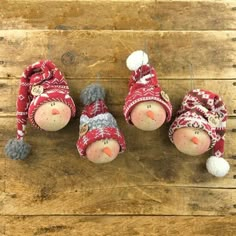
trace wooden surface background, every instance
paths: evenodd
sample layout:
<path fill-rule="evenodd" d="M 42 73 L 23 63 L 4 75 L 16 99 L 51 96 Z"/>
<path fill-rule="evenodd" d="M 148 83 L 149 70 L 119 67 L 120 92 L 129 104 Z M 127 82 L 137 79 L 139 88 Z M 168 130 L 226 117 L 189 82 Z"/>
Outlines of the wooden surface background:
<path fill-rule="evenodd" d="M 236 236 L 236 65 L 236 0 L 136 0 L 117 1 L 29 0 L 1 0 L 0 7 L 0 179 L 0 235 L 26 236 L 31 235 L 75 235 L 140 236 L 173 235 Z M 184 96 L 192 87 L 212 90 L 223 97 L 230 114 L 228 123 L 224 157 L 231 163 L 231 172 L 224 178 L 214 178 L 205 170 L 205 161 L 211 152 L 199 157 L 190 157 L 179 153 L 170 142 L 167 135 L 169 123 L 154 132 L 142 132 L 126 124 L 121 111 L 127 91 L 129 72 L 125 65 L 125 59 L 132 50 L 145 49 L 149 55 L 151 64 L 156 68 L 163 88 L 170 96 L 175 112 Z M 7 140 L 15 136 L 15 106 L 20 76 L 25 66 L 43 58 L 48 58 L 54 61 L 66 76 L 78 109 L 78 116 L 70 122 L 68 126 L 59 132 L 47 133 L 33 129 L 29 123 L 27 127 L 27 134 L 25 140 L 33 146 L 33 152 L 26 161 L 12 161 L 6 158 L 3 152 L 3 148 Z M 79 101 L 80 91 L 87 85 L 98 80 L 107 90 L 107 104 L 125 135 L 127 144 L 127 151 L 110 164 L 96 166 L 85 159 L 80 158 L 75 146 L 78 135 L 79 117 L 82 107 Z"/>

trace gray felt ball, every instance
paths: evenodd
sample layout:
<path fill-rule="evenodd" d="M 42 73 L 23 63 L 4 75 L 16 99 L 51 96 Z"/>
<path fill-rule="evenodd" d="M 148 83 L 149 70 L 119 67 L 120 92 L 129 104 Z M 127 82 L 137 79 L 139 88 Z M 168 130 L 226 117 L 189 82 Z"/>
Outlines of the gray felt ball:
<path fill-rule="evenodd" d="M 26 158 L 30 152 L 31 148 L 31 146 L 23 141 L 24 140 L 10 139 L 7 143 L 5 147 L 5 152 L 8 157 L 14 160 L 22 160 Z"/>
<path fill-rule="evenodd" d="M 100 99 L 103 100 L 104 100 L 105 96 L 105 91 L 103 87 L 102 87 L 98 84 L 92 84 L 83 89 L 80 96 L 81 100 L 84 105 L 88 105 Z"/>

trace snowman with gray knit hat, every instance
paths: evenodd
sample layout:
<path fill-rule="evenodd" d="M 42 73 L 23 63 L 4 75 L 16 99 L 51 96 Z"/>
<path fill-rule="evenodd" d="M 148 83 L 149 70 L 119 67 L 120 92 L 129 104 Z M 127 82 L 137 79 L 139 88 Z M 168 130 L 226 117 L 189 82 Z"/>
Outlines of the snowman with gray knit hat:
<path fill-rule="evenodd" d="M 80 126 L 79 137 L 76 145 L 79 153 L 81 156 L 85 156 L 91 161 L 95 163 L 105 163 L 110 162 L 116 158 L 120 152 L 123 152 L 126 148 L 125 140 L 123 135 L 120 131 L 118 127 L 117 123 L 115 119 L 111 113 L 109 113 L 108 109 L 104 102 L 105 94 L 105 89 L 98 84 L 91 84 L 84 89 L 81 93 L 81 101 L 85 106 L 82 112 L 80 119 Z"/>

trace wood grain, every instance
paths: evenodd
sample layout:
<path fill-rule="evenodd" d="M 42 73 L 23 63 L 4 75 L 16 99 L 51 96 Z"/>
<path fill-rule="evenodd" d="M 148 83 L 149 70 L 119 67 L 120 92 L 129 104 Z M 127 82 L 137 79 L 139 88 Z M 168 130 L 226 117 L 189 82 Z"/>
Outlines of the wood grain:
<path fill-rule="evenodd" d="M 161 236 L 166 235 L 174 236 L 178 235 L 187 236 L 191 235 L 198 236 L 220 235 L 229 236 L 234 236 L 236 229 L 235 222 L 236 224 L 236 219 L 234 216 L 228 217 L 178 217 L 168 216 L 164 217 L 158 216 L 141 216 L 137 217 L 127 216 L 118 217 L 106 216 L 101 217 L 93 216 L 76 217 L 74 216 L 60 216 L 52 217 L 42 216 L 32 217 L 26 216 L 28 217 L 1 217 L 0 219 L 3 225 L 5 223 L 4 232 L 2 228 L 2 235 L 26 236 L 30 235 L 39 236 L 43 235 L 58 236 L 68 235 L 73 236 L 81 235 L 86 236 L 103 236 L 108 235 L 121 236 L 119 235 L 128 236 Z"/>
<path fill-rule="evenodd" d="M 0 213 L 1 211 L 0 215 L 4 214 L 4 208 L 3 210 L 4 206 L 3 208 L 4 205 L 5 191 L 5 163 L 6 162 L 4 157 L 1 152 L 0 155 Z M 0 224 L 0 234 L 1 232 L 1 222 Z"/>
<path fill-rule="evenodd" d="M 86 78 L 96 78 L 99 73 L 101 78 L 127 78 L 130 74 L 125 65 L 125 60 L 132 51 L 145 48 L 150 58 L 150 62 L 156 69 L 160 78 L 179 79 L 189 78 L 193 72 L 195 78 L 201 79 L 221 79 L 226 78 L 231 79 L 235 78 L 235 70 L 236 42 L 233 40 L 236 36 L 236 31 L 197 31 L 189 32 L 183 31 L 165 32 L 153 31 L 47 31 L 31 31 L 1 30 L 0 35 L 0 77 L 20 76 L 24 67 L 38 60 L 44 58 L 50 58 L 64 72 L 67 77 Z M 192 64 L 192 72 L 190 67 Z"/>
<path fill-rule="evenodd" d="M 212 91 L 215 93 L 220 94 L 227 107 L 228 113 L 231 117 L 236 116 L 235 109 L 236 111 L 236 95 L 235 91 L 236 87 L 236 83 L 232 80 L 202 80 L 196 79 L 191 81 L 191 78 L 183 80 L 175 80 L 175 81 L 168 79 L 162 79 L 159 81 L 161 86 L 163 90 L 167 92 L 171 100 L 173 108 L 173 115 L 179 108 L 183 98 L 187 92 L 194 88 L 200 88 Z M 128 78 L 121 79 L 117 78 L 110 79 L 102 78 L 97 79 L 89 78 L 85 80 L 77 78 L 75 79 L 68 79 L 67 81 L 70 87 L 70 93 L 78 107 L 78 111 L 82 111 L 83 105 L 80 101 L 79 97 L 82 89 L 92 83 L 99 83 L 105 88 L 106 92 L 106 101 L 107 105 L 111 108 L 116 116 L 123 116 L 122 107 L 124 104 L 125 98 L 128 93 Z M 19 85 L 20 78 L 6 78 L 4 79 L 0 79 L 0 85 L 2 97 L 1 95 L 0 100 L 0 116 L 15 116 L 16 112 L 16 100 L 18 95 Z"/>
<path fill-rule="evenodd" d="M 118 122 L 120 129 L 124 132 L 127 144 L 127 151 L 119 156 L 115 161 L 106 165 L 95 165 L 87 160 L 80 157 L 75 146 L 78 136 L 78 120 L 72 120 L 68 126 L 59 132 L 44 132 L 31 128 L 30 124 L 27 125 L 27 134 L 24 140 L 32 145 L 32 154 L 24 161 L 14 161 L 6 159 L 5 179 L 6 191 L 23 195 L 28 192 L 29 196 L 42 191 L 60 193 L 66 191 L 75 191 L 92 189 L 101 186 L 112 189 L 139 185 L 150 186 L 171 186 L 215 188 L 235 188 L 236 160 L 235 161 L 236 152 L 235 137 L 236 133 L 230 131 L 232 127 L 236 127 L 236 119 L 230 119 L 228 123 L 228 130 L 225 145 L 225 157 L 229 162 L 231 166 L 230 173 L 224 178 L 216 178 L 208 174 L 205 165 L 206 159 L 211 155 L 211 151 L 199 157 L 190 157 L 178 152 L 167 136 L 168 129 L 168 125 L 163 126 L 161 129 L 155 132 L 145 133 L 127 125 L 123 119 L 118 118 Z M 4 138 L 0 143 L 2 148 L 9 138 L 15 137 L 16 133 L 15 127 L 15 118 L 0 118 L 1 123 L 0 132 Z M 5 158 L 5 154 L 1 153 L 2 157 Z M 64 200 L 58 199 L 59 202 Z"/>
<path fill-rule="evenodd" d="M 60 183 L 56 179 L 52 180 L 52 176 L 47 183 L 44 178 L 49 176 L 41 176 L 42 180 L 40 185 L 32 189 L 28 182 L 21 182 L 21 178 L 17 181 L 8 181 L 5 195 L 3 201 L 4 203 L 0 212 L 9 215 L 187 215 L 200 215 L 204 216 L 215 215 L 236 215 L 235 203 L 236 195 L 236 189 L 222 189 L 200 188 L 165 186 L 145 186 L 139 185 L 124 187 L 114 187 L 108 188 L 101 185 L 91 189 L 83 188 L 78 182 L 75 188 L 67 184 L 59 191 L 58 190 Z"/>
<path fill-rule="evenodd" d="M 224 30 L 235 29 L 236 25 L 236 15 L 233 9 L 236 5 L 233 1 L 223 1 L 219 2 L 211 1 L 137 1 L 74 1 L 38 1 L 27 0 L 22 1 L 2 0 L 0 12 L 0 29 L 42 29 L 75 30 L 167 30 Z M 50 8 L 50 14 L 47 13 Z"/>
<path fill-rule="evenodd" d="M 236 61 L 236 4 L 234 0 L 137 0 L 87 1 L 61 0 L 2 0 L 0 10 L 0 197 L 0 235 L 8 236 L 57 235 L 116 235 L 133 236 L 137 235 L 158 236 L 168 235 L 225 236 L 234 236 L 236 231 L 236 110 L 235 83 Z M 126 57 L 134 50 L 143 49 L 149 54 L 150 63 L 157 70 L 162 88 L 169 94 L 174 108 L 174 113 L 178 108 L 184 95 L 192 88 L 201 88 L 210 90 L 220 95 L 226 104 L 230 117 L 227 123 L 224 157 L 228 160 L 231 166 L 229 174 L 224 178 L 215 178 L 208 173 L 205 166 L 206 159 L 211 155 L 211 151 L 199 157 L 190 157 L 179 153 L 167 136 L 170 123 L 153 132 L 143 132 L 125 123 L 122 111 L 124 99 L 128 91 L 127 85 L 130 74 L 125 64 Z M 18 90 L 19 78 L 25 67 L 38 59 L 52 59 L 66 76 L 73 97 L 77 106 L 77 117 L 71 120 L 67 127 L 57 132 L 44 132 L 33 128 L 27 123 L 25 141 L 32 145 L 32 152 L 26 161 L 12 161 L 5 157 L 4 147 L 8 139 L 16 136 L 15 104 Z M 120 128 L 125 135 L 128 150 L 111 163 L 104 165 L 96 165 L 80 157 L 75 146 L 78 136 L 79 118 L 83 106 L 79 100 L 79 94 L 84 87 L 93 82 L 100 82 L 105 88 L 107 93 L 106 102 L 110 111 L 116 118 Z"/>

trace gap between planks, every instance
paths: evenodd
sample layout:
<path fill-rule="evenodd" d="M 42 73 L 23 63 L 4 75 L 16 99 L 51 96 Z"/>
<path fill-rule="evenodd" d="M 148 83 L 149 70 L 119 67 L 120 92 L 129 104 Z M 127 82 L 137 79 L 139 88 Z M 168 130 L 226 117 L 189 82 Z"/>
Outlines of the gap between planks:
<path fill-rule="evenodd" d="M 223 217 L 221 218 L 230 217 L 236 216 L 236 212 L 235 214 L 233 213 L 225 215 L 226 214 L 218 215 L 202 215 L 198 214 L 194 215 L 188 214 L 184 215 L 172 214 L 167 214 L 163 215 L 159 214 L 138 214 L 134 213 L 130 214 L 96 214 L 98 213 L 92 214 L 88 214 L 84 213 L 86 214 L 43 214 L 19 214 L 21 215 L 15 214 L 8 214 L 0 215 L 0 217 L 44 217 L 99 217 L 132 217 L 130 216 L 139 217 L 151 217 L 149 216 L 158 217 L 176 217 L 180 218 L 180 217 L 184 218 L 189 217 L 201 217 L 210 218 L 208 217 L 216 218 Z"/>
<path fill-rule="evenodd" d="M 100 0 L 100 2 L 185 2 L 188 0 Z M 191 2 L 207 2 L 222 3 L 226 3 L 224 2 L 231 3 L 235 3 L 235 0 L 201 0 L 191 0 Z M 57 0 L 59 2 L 75 2 L 75 0 Z M 80 0 L 80 2 L 97 2 L 97 0 Z M 30 0 L 13 0 L 16 2 L 27 2 Z M 39 2 L 52 2 L 56 0 L 43 0 Z M 31 2 L 38 2 L 40 1 L 38 0 L 31 0 Z"/>
<path fill-rule="evenodd" d="M 218 32 L 227 33 L 235 32 L 235 29 L 219 30 L 205 30 L 207 29 L 199 30 L 142 30 L 133 30 L 135 29 L 129 30 L 108 30 L 104 29 L 100 30 L 96 30 L 92 29 L 93 30 L 75 29 L 62 30 L 58 29 L 11 29 L 10 32 L 12 33 L 17 32 L 15 33 L 22 32 L 28 33 L 31 32 L 46 32 L 44 33 L 51 32 L 79 32 L 83 33 L 87 32 L 92 33 L 111 33 L 111 32 L 116 34 L 125 33 L 151 33 L 149 34 L 158 33 L 173 33 L 171 32 L 178 33 L 199 33 L 206 32 L 211 33 Z M 0 32 L 4 32 L 9 33 L 9 30 L 7 29 L 0 29 Z"/>

